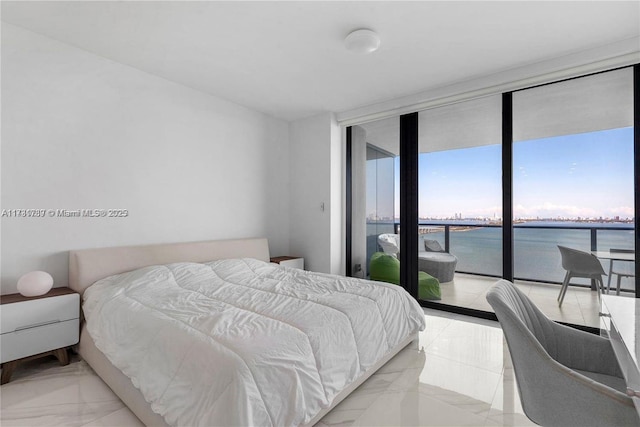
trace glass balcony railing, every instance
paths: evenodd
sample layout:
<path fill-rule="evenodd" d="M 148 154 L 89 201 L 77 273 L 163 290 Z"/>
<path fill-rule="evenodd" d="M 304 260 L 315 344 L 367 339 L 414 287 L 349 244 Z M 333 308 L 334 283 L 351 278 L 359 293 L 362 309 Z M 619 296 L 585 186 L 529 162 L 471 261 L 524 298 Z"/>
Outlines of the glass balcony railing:
<path fill-rule="evenodd" d="M 557 246 L 561 245 L 585 251 L 634 248 L 634 227 L 631 223 L 555 222 L 527 222 L 514 224 L 514 273 L 515 279 L 547 283 L 561 283 L 565 274 Z M 420 236 L 418 251 L 424 251 L 424 239 L 437 240 L 445 250 L 459 258 L 455 272 L 497 277 L 502 277 L 502 225 L 498 223 L 464 221 L 420 222 L 418 227 Z M 399 232 L 400 223 L 387 221 L 385 222 L 369 222 L 367 226 L 370 232 L 367 251 L 369 256 L 377 250 L 376 237 L 382 233 Z M 622 283 L 622 290 L 635 290 L 634 280 L 628 279 Z M 603 261 L 603 268 L 608 272 L 609 264 Z M 589 286 L 589 282 L 585 279 L 583 285 Z"/>

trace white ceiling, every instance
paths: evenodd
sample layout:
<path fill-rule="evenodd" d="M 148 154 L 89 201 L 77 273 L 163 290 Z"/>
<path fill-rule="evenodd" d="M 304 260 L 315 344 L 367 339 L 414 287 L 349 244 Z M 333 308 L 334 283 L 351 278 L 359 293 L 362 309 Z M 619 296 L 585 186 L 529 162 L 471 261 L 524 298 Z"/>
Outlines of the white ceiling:
<path fill-rule="evenodd" d="M 170 1 L 112 2 L 73 1 L 67 2 L 20 2 L 2 1 L 2 20 L 79 47 L 116 61 L 286 120 L 293 120 L 328 111 L 340 112 L 547 60 L 620 41 L 640 37 L 640 1 L 499 2 L 472 1 L 426 2 L 192 2 Z M 383 39 L 379 50 L 367 56 L 350 53 L 343 48 L 342 41 L 351 30 L 365 27 L 377 31 Z"/>

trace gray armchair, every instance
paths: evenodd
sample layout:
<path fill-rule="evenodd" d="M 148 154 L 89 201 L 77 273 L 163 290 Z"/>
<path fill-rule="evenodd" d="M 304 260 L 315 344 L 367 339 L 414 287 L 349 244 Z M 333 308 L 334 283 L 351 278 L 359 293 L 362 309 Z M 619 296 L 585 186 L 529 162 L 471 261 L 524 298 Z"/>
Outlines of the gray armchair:
<path fill-rule="evenodd" d="M 593 254 L 570 248 L 558 245 L 561 254 L 562 266 L 566 271 L 565 277 L 558 297 L 559 306 L 561 307 L 570 282 L 572 278 L 587 278 L 592 280 L 596 284 L 599 298 L 604 291 L 604 287 L 601 275 L 606 274 L 597 257 Z"/>
<path fill-rule="evenodd" d="M 533 422 L 546 426 L 640 426 L 640 420 L 630 397 L 625 394 L 626 385 L 609 341 L 605 338 L 555 323 L 547 318 L 524 294 L 508 281 L 500 280 L 488 292 L 486 298 L 493 308 L 503 330 L 510 351 L 522 405 L 525 413 Z"/>

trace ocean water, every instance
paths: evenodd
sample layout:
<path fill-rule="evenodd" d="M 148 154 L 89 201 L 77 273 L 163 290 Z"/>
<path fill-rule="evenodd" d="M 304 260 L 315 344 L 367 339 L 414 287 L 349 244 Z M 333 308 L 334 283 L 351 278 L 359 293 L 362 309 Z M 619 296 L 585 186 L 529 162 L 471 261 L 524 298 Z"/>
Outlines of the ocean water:
<path fill-rule="evenodd" d="M 628 224 L 612 224 L 540 222 L 536 223 L 528 222 L 527 226 L 533 225 L 546 228 L 514 228 L 514 276 L 521 279 L 540 280 L 561 283 L 566 272 L 561 265 L 561 258 L 557 246 L 561 245 L 586 251 L 591 249 L 589 228 L 575 229 L 563 229 L 557 227 L 564 226 L 584 227 L 595 226 L 608 227 L 608 230 L 597 230 L 597 250 L 607 250 L 611 248 L 634 249 L 634 230 L 620 230 L 619 227 L 628 227 Z M 450 232 L 450 252 L 458 257 L 456 271 L 497 276 L 502 276 L 502 227 L 473 227 L 463 230 Z M 387 224 L 383 227 L 380 223 L 370 229 L 373 239 L 369 240 L 368 249 L 372 253 L 377 251 L 374 233 L 393 232 L 393 224 Z M 444 231 L 437 231 L 420 235 L 418 251 L 424 251 L 424 239 L 438 240 L 444 248 Z M 622 289 L 634 290 L 634 281 L 630 279 L 622 279 Z M 608 272 L 609 262 L 603 260 L 604 272 Z M 627 268 L 632 268 L 631 263 L 627 263 Z M 578 278 L 574 283 L 581 283 Z M 584 279 L 583 284 L 589 283 Z"/>

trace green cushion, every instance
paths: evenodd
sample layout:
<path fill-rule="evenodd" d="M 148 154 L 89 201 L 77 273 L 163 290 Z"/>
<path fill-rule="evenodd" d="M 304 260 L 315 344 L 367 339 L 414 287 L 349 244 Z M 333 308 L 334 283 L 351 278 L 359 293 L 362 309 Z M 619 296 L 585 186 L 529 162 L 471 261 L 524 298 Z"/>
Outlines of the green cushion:
<path fill-rule="evenodd" d="M 369 271 L 371 280 L 381 281 L 398 285 L 400 284 L 400 261 L 394 256 L 381 252 L 377 252 L 372 255 L 370 262 L 370 267 Z M 438 279 L 424 272 L 420 271 L 418 273 L 419 299 L 426 300 L 441 300 L 441 292 Z"/>
<path fill-rule="evenodd" d="M 420 271 L 418 272 L 419 292 L 419 299 L 424 300 L 441 300 L 441 292 L 438 279 L 424 272 Z"/>
<path fill-rule="evenodd" d="M 400 261 L 394 256 L 381 252 L 377 252 L 372 255 L 370 262 L 370 276 L 371 280 L 381 281 L 398 285 L 400 284 Z"/>

